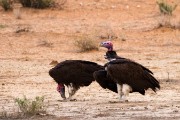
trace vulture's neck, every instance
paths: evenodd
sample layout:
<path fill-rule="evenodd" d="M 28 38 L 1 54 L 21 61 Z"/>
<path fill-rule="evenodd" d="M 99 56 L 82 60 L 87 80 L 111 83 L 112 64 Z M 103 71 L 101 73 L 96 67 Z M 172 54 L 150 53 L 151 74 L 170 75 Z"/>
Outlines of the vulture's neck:
<path fill-rule="evenodd" d="M 109 51 L 113 51 L 113 47 L 109 47 L 108 50 Z"/>
<path fill-rule="evenodd" d="M 125 59 L 117 55 L 116 51 L 107 51 L 105 56 L 107 57 L 105 58 L 109 60 L 107 61 L 112 61 L 118 59 Z"/>

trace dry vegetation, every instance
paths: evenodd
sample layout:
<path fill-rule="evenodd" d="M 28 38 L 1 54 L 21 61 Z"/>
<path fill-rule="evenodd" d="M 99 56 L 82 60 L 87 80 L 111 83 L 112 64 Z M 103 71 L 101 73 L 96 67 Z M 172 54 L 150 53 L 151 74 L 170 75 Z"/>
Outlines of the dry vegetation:
<path fill-rule="evenodd" d="M 77 37 L 74 43 L 74 44 L 80 51 L 81 52 L 85 52 L 93 50 L 98 50 L 98 43 L 94 37 L 87 35 L 82 35 L 78 37 Z"/>
<path fill-rule="evenodd" d="M 177 21 L 173 22 L 171 21 L 173 14 L 173 10 L 174 12 L 178 4 L 178 2 L 172 3 L 168 2 L 164 0 L 158 0 L 157 3 L 159 7 L 159 9 L 162 15 L 161 14 L 160 26 L 169 27 L 173 28 L 178 29 L 180 28 L 180 25 Z"/>
<path fill-rule="evenodd" d="M 20 19 L 11 11 L 5 11 L 0 7 L 1 20 L 0 18 L 0 69 L 0 119 L 36 119 L 40 120 L 48 119 L 52 120 L 57 119 L 68 120 L 72 119 L 103 120 L 107 119 L 111 120 L 128 119 L 148 120 L 180 119 L 180 61 L 180 7 L 178 1 L 174 0 L 166 0 L 171 5 L 177 5 L 171 15 L 165 15 L 160 12 L 159 7 L 156 0 L 133 0 L 129 1 L 125 0 L 71 0 L 67 1 L 63 0 L 57 0 L 55 6 L 63 4 L 63 9 L 58 7 L 45 9 L 35 9 L 24 7 L 20 8 Z M 128 103 L 119 103 L 117 94 L 99 87 L 97 83 L 93 83 L 88 87 L 83 87 L 75 94 L 76 102 L 60 102 L 61 98 L 59 94 L 56 90 L 56 84 L 48 74 L 49 69 L 59 62 L 69 59 L 79 59 L 92 61 L 103 65 L 107 61 L 103 58 L 106 50 L 97 46 L 100 42 L 107 40 L 112 40 L 114 44 L 114 48 L 120 56 L 132 59 L 144 65 L 154 72 L 154 76 L 161 82 L 161 90 L 156 94 L 149 90 L 145 96 L 135 93 L 130 94 Z M 18 104 L 13 100 L 16 99 L 26 101 L 23 97 L 25 95 L 27 100 L 35 100 L 37 96 L 44 96 L 43 103 L 46 105 L 45 112 L 36 115 L 29 118 L 23 118 Z"/>
<path fill-rule="evenodd" d="M 22 117 L 28 117 L 33 116 L 37 114 L 39 114 L 45 112 L 44 103 L 44 99 L 43 95 L 42 97 L 37 96 L 35 99 L 35 100 L 26 99 L 28 98 L 25 96 L 22 98 L 16 98 L 15 101 L 17 103 L 20 110 L 20 113 Z"/>

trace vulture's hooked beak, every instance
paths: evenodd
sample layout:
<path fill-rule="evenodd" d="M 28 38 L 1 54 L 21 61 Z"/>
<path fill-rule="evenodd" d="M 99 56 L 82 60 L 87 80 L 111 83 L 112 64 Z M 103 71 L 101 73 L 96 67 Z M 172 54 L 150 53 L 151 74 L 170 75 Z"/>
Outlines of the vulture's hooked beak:
<path fill-rule="evenodd" d="M 57 90 L 60 94 L 63 99 L 66 99 L 65 94 L 65 88 L 64 84 L 58 84 Z"/>

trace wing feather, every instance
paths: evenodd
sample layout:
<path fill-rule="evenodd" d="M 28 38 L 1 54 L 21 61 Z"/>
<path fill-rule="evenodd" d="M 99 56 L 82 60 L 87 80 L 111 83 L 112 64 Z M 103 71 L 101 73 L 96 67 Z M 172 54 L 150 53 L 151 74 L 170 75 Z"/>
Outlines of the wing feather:
<path fill-rule="evenodd" d="M 94 71 L 96 71 L 104 68 L 103 67 L 103 66 L 97 64 L 93 62 L 78 60 L 67 60 L 58 64 L 53 68 L 49 71 L 49 75 L 54 78 L 54 79 L 57 83 L 61 83 L 68 84 L 73 83 L 79 86 L 88 86 L 93 81 L 94 81 L 93 75 Z"/>
<path fill-rule="evenodd" d="M 151 75 L 152 73 L 151 71 L 138 63 L 135 62 L 128 59 L 119 59 L 112 61 L 107 64 L 106 63 L 107 71 L 108 77 L 109 75 L 111 79 L 120 84 L 127 84 L 131 86 L 133 90 L 133 91 L 140 92 L 142 94 L 144 90 L 148 90 L 146 89 L 150 88 L 154 91 L 156 91 L 156 88 L 160 88 L 159 82 Z"/>
<path fill-rule="evenodd" d="M 115 82 L 109 78 L 108 79 L 107 72 L 108 71 L 102 70 L 98 70 L 100 71 L 95 71 L 93 74 L 93 75 L 97 82 L 102 88 L 111 90 L 112 91 L 117 93 L 117 86 Z"/>

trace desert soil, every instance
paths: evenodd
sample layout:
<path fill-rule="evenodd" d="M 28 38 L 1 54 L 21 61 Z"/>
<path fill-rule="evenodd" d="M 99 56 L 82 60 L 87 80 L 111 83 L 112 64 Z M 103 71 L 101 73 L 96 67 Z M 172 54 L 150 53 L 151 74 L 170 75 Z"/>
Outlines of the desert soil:
<path fill-rule="evenodd" d="M 155 0 L 85 0 L 68 0 L 63 10 L 57 8 L 53 9 L 45 9 L 41 10 L 24 8 L 21 9 L 21 19 L 16 19 L 12 11 L 6 12 L 0 9 L 0 62 L 0 119 L 11 119 L 18 118 L 17 113 L 19 110 L 17 105 L 14 101 L 15 98 L 22 98 L 24 94 L 27 98 L 32 99 L 38 96 L 45 96 L 46 116 L 36 116 L 26 119 L 41 119 L 74 120 L 78 119 L 95 120 L 117 120 L 122 119 L 143 120 L 180 119 L 180 30 L 180 6 L 177 7 L 170 19 L 170 24 L 176 28 L 162 27 L 159 25 L 167 20 L 160 13 Z M 115 49 L 119 55 L 136 61 L 147 67 L 154 72 L 154 76 L 160 81 L 161 88 L 157 93 L 153 93 L 152 90 L 148 90 L 145 96 L 135 93 L 131 93 L 128 98 L 130 102 L 124 103 L 118 102 L 118 95 L 108 90 L 103 89 L 95 82 L 87 87 L 82 87 L 74 96 L 78 101 L 62 102 L 62 99 L 56 89 L 57 84 L 53 80 L 48 74 L 49 69 L 53 67 L 49 63 L 53 60 L 61 61 L 71 59 L 78 59 L 96 62 L 102 65 L 107 62 L 103 57 L 106 51 L 103 47 L 96 51 L 82 52 L 74 45 L 74 41 L 84 35 L 89 36 L 98 44 L 105 39 L 109 35 L 118 37 L 112 40 L 114 44 Z"/>

